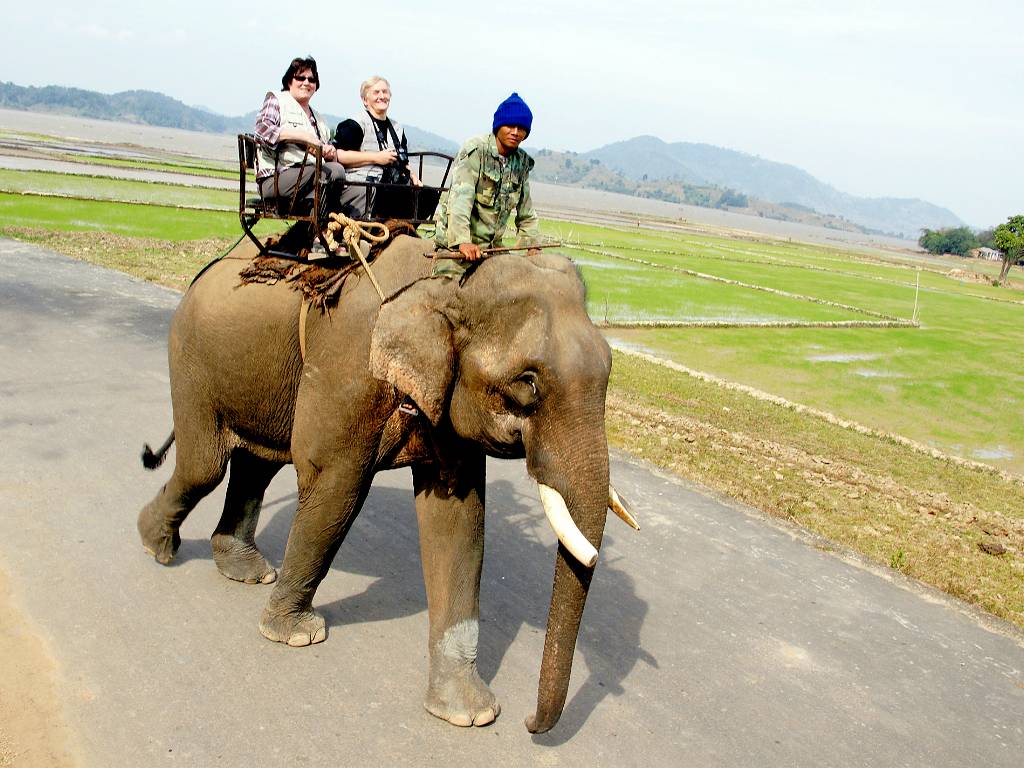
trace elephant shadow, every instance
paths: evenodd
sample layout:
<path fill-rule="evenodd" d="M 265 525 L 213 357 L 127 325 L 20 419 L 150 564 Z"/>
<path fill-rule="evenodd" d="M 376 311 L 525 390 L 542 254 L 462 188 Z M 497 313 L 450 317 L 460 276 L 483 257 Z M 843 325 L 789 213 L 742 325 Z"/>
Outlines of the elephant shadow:
<path fill-rule="evenodd" d="M 427 606 L 419 555 L 418 530 L 412 490 L 374 485 L 332 564 L 331 570 L 374 579 L 364 590 L 316 607 L 330 627 L 403 618 L 426 610 Z M 271 513 L 257 539 L 259 546 L 272 562 L 282 562 L 289 530 L 297 508 L 297 494 L 293 493 L 264 503 L 264 514 Z"/>
<path fill-rule="evenodd" d="M 507 479 L 487 482 L 485 559 L 481 583 L 481 630 L 477 670 L 486 681 L 492 682 L 514 640 L 524 630 L 545 634 L 555 558 L 553 536 L 536 498 L 521 494 Z M 364 590 L 316 607 L 330 626 L 404 618 L 426 610 L 414 501 L 411 489 L 374 485 L 330 569 L 373 579 Z M 588 676 L 566 705 L 556 730 L 532 737 L 537 743 L 555 746 L 571 739 L 605 697 L 623 695 L 625 679 L 640 660 L 656 668 L 657 660 L 642 647 L 641 632 L 649 607 L 637 594 L 633 577 L 618 566 L 611 553 L 618 538 L 632 533 L 610 517 L 578 639 L 574 680 L 586 669 Z M 256 538 L 261 549 L 273 563 L 281 563 L 298 496 L 292 493 L 264 501 L 264 524 Z M 186 540 L 179 553 L 197 559 L 204 544 L 209 553 L 209 543 Z"/>

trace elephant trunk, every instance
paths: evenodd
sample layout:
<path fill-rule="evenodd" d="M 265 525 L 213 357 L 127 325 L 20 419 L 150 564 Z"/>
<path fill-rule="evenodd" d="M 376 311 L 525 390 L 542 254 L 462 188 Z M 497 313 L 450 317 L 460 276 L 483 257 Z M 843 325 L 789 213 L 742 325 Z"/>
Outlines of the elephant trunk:
<path fill-rule="evenodd" d="M 596 550 L 600 548 L 608 506 L 608 476 L 607 449 L 605 445 L 603 452 L 604 460 L 595 471 L 586 472 L 587 482 L 580 486 L 578 477 L 574 478 L 570 492 L 563 483 L 554 483 L 547 491 L 565 499 L 562 506 L 567 509 L 583 538 L 582 544 L 594 547 L 594 558 L 581 558 L 560 542 L 557 552 L 551 602 L 541 668 L 536 712 L 526 719 L 526 728 L 533 733 L 546 732 L 556 724 L 565 704 L 575 647 L 588 592 L 595 568 Z M 542 483 L 542 499 L 545 493 Z"/>

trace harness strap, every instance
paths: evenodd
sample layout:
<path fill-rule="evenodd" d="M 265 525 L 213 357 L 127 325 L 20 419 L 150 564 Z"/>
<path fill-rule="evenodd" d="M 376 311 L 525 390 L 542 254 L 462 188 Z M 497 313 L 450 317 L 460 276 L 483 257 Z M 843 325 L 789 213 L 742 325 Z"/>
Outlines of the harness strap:
<path fill-rule="evenodd" d="M 306 324 L 310 300 L 304 296 L 300 306 L 298 331 L 299 333 L 300 357 L 304 364 L 306 355 Z"/>
<path fill-rule="evenodd" d="M 375 222 L 361 222 L 338 213 L 332 213 L 328 215 L 330 220 L 324 234 L 329 248 L 335 254 L 342 248 L 334 237 L 334 233 L 342 229 L 342 238 L 348 246 L 351 255 L 359 261 L 377 292 L 381 302 L 385 301 L 385 296 L 369 265 L 360 247 L 360 238 L 376 243 L 385 242 L 390 234 L 388 229 L 384 224 Z M 303 297 L 300 307 L 298 322 L 300 353 L 301 360 L 305 363 L 306 353 L 306 325 L 310 301 L 307 297 Z M 381 234 L 373 234 L 372 229 L 376 230 Z"/>

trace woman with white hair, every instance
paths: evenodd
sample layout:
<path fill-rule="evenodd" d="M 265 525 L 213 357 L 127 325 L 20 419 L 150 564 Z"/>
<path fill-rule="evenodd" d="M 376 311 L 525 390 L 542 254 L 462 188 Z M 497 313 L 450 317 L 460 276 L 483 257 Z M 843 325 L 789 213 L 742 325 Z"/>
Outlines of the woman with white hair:
<path fill-rule="evenodd" d="M 370 182 L 409 183 L 420 186 L 422 182 L 408 165 L 407 141 L 403 128 L 388 117 L 391 95 L 390 84 L 384 77 L 372 76 L 360 85 L 360 98 L 366 110 L 361 116 L 338 123 L 332 144 L 337 148 L 337 159 L 346 168 L 346 181 Z M 367 208 L 366 187 L 350 186 L 343 191 L 341 199 L 343 210 L 347 207 L 357 215 L 365 214 Z"/>

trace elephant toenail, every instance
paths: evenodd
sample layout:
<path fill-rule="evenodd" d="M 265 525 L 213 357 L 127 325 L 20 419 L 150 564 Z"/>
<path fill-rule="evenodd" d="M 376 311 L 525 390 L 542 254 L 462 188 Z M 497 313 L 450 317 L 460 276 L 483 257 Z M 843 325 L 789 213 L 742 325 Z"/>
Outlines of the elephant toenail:
<path fill-rule="evenodd" d="M 474 718 L 473 723 L 474 726 L 483 726 L 492 723 L 496 718 L 495 712 L 488 710 L 479 714 Z"/>

